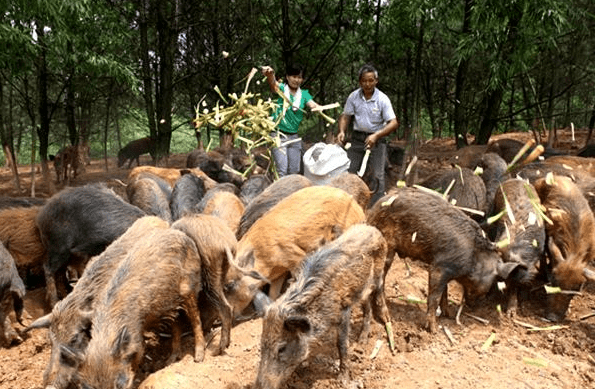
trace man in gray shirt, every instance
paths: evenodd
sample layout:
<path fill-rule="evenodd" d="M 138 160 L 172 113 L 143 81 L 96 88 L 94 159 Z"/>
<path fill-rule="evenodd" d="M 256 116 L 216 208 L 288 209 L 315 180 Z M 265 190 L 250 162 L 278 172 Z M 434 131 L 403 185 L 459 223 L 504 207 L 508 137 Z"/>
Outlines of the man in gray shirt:
<path fill-rule="evenodd" d="M 383 138 L 390 134 L 398 128 L 399 122 L 394 112 L 390 101 L 386 94 L 377 89 L 378 77 L 377 70 L 371 65 L 366 64 L 359 71 L 359 88 L 351 93 L 347 99 L 343 112 L 338 121 L 339 132 L 337 139 L 339 143 L 345 143 L 347 128 L 354 117 L 354 123 L 351 141 L 351 146 L 347 151 L 350 162 L 349 172 L 355 173 L 360 169 L 366 150 L 370 150 L 369 163 L 374 171 L 374 176 L 379 183 L 371 199 L 371 205 L 384 195 L 385 189 L 385 175 L 386 143 Z"/>

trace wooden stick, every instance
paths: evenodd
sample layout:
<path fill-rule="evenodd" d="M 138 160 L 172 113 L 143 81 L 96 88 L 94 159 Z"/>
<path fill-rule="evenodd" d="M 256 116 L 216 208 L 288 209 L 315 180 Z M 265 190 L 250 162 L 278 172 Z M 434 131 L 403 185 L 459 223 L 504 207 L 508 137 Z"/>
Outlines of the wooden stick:
<path fill-rule="evenodd" d="M 579 320 L 581 321 L 595 316 L 595 313 L 593 312 L 589 314 L 587 314 L 585 315 L 580 317 Z"/>
<path fill-rule="evenodd" d="M 465 313 L 463 314 L 474 319 L 486 325 L 490 324 L 490 321 L 486 319 L 474 315 L 467 313 Z"/>
<path fill-rule="evenodd" d="M 455 345 L 457 342 L 453 336 L 451 332 L 447 327 L 448 326 L 443 326 L 443 330 L 451 344 L 451 345 Z"/>

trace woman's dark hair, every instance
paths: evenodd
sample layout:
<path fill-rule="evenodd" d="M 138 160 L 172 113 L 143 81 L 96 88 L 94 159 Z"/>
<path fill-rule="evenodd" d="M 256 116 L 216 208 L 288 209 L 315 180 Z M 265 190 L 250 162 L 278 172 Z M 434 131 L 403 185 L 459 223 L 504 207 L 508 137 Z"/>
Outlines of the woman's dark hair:
<path fill-rule="evenodd" d="M 286 75 L 290 76 L 294 76 L 302 74 L 304 77 L 304 69 L 302 65 L 300 64 L 294 63 L 290 63 L 286 68 Z"/>

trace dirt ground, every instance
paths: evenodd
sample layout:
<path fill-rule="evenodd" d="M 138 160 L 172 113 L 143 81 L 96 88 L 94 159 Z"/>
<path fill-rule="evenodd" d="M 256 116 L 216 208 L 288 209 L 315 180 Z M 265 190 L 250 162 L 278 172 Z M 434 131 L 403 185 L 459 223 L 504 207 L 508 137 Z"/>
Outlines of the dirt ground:
<path fill-rule="evenodd" d="M 440 330 L 432 335 L 423 329 L 428 278 L 424 264 L 398 259 L 387 276 L 386 293 L 398 350 L 394 355 L 389 350 L 382 325 L 374 322 L 367 344 L 357 344 L 353 335 L 350 349 L 351 389 L 413 388 L 528 388 L 594 388 L 595 382 L 595 308 L 594 285 L 586 285 L 581 294 L 573 299 L 567 317 L 558 327 L 548 329 L 552 324 L 542 320 L 544 292 L 535 290 L 529 299 L 523 302 L 515 318 L 500 314 L 496 306 L 502 302 L 498 292 L 488 297 L 475 309 L 464 307 L 458 324 L 454 318 L 439 318 Z M 170 366 L 163 366 L 169 351 L 168 338 L 155 335 L 147 338 L 147 351 L 135 385 L 144 388 L 205 388 L 252 389 L 259 361 L 260 336 L 262 329 L 260 320 L 251 320 L 233 327 L 231 345 L 224 355 L 215 356 L 208 352 L 203 363 L 194 363 L 192 357 L 193 341 L 189 332 L 183 337 L 186 357 Z M 35 330 L 23 335 L 24 341 L 7 349 L 0 349 L 0 389 L 37 389 L 42 387 L 42 376 L 50 356 L 50 345 L 46 330 Z M 338 362 L 333 342 L 320 353 L 315 353 L 294 372 L 284 388 L 305 389 L 343 388 L 337 378 Z M 85 173 L 72 184 L 80 185 L 87 182 L 104 181 L 117 188 L 119 180 L 124 180 L 129 170 L 115 168 L 115 160 L 110 160 L 106 173 L 104 161 L 92 160 Z M 456 149 L 451 139 L 423 142 L 419 153 L 421 173 L 432 171 L 436 160 L 448 158 Z M 44 287 L 27 290 L 25 324 L 49 311 L 43 303 Z M 13 188 L 10 171 L 0 167 L 0 195 L 20 196 Z M 576 142 L 571 142 L 569 134 L 560 132 L 557 147 L 563 149 L 576 149 L 582 146 L 584 137 L 578 132 Z M 450 286 L 450 300 L 456 305 L 461 297 L 459 286 L 453 282 Z M 19 167 L 23 187 L 30 188 L 29 167 Z M 170 158 L 169 166 L 184 166 L 185 154 Z M 354 328 L 357 332 L 362 314 L 357 309 L 353 314 Z M 208 347 L 212 352 L 219 341 L 217 328 Z M 531 134 L 506 134 L 505 136 L 527 139 Z M 38 183 L 38 195 L 47 196 L 46 188 Z M 382 345 L 376 357 L 371 355 L 377 343 Z M 493 333 L 494 341 L 489 345 L 482 347 Z M 142 158 L 142 163 L 148 163 L 148 158 Z M 15 324 L 19 331 L 23 326 Z"/>

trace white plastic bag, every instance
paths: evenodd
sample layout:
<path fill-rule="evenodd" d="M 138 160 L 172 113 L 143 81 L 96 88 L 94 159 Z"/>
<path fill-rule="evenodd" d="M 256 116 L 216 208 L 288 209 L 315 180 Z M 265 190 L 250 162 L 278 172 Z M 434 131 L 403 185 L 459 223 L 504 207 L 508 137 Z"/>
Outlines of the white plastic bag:
<path fill-rule="evenodd" d="M 316 185 L 326 185 L 331 179 L 345 171 L 347 171 L 350 165 L 350 161 L 345 150 L 337 144 L 328 144 L 320 142 L 314 145 L 306 151 L 303 157 L 304 167 L 304 175 L 312 181 Z"/>

